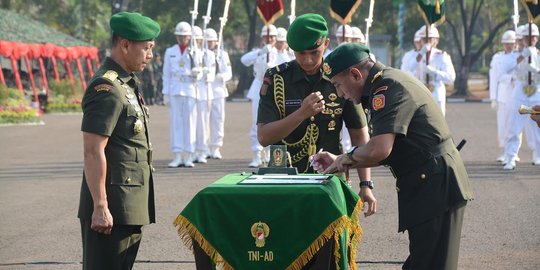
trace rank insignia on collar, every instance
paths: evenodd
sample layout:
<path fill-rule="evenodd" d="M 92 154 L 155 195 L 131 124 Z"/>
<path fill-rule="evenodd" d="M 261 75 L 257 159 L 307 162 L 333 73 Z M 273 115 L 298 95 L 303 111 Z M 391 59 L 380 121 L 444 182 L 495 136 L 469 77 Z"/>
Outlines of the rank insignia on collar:
<path fill-rule="evenodd" d="M 385 104 L 385 96 L 382 94 L 378 94 L 380 95 L 375 95 L 372 100 L 372 106 L 375 111 L 379 110 L 383 108 L 384 108 Z"/>
<path fill-rule="evenodd" d="M 331 68 L 328 64 L 329 63 L 325 62 L 322 67 L 324 75 L 330 75 L 332 73 L 332 69 Z"/>
<path fill-rule="evenodd" d="M 118 76 L 118 73 L 113 70 L 108 70 L 102 77 L 107 79 L 112 82 L 115 81 Z"/>
<path fill-rule="evenodd" d="M 110 91 L 113 87 L 112 85 L 106 84 L 99 84 L 94 87 L 95 90 L 99 92 L 100 91 Z"/>
<path fill-rule="evenodd" d="M 260 221 L 255 223 L 251 226 L 251 234 L 253 238 L 254 236 L 256 247 L 264 247 L 265 245 L 265 240 L 269 235 L 270 228 L 269 227 L 266 223 Z"/>

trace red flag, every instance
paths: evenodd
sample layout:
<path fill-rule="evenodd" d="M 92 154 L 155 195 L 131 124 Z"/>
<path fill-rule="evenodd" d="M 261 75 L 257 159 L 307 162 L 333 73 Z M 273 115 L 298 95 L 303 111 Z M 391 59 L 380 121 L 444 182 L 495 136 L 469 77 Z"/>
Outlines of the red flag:
<path fill-rule="evenodd" d="M 265 24 L 272 24 L 279 16 L 283 15 L 284 12 L 282 0 L 257 0 L 257 11 Z"/>

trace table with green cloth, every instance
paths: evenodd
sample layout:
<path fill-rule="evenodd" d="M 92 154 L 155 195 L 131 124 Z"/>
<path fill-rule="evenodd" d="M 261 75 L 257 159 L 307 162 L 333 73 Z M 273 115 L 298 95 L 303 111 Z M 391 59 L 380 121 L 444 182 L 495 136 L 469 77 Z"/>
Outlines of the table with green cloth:
<path fill-rule="evenodd" d="M 334 255 L 337 270 L 356 269 L 355 259 L 357 245 L 361 239 L 362 231 L 359 220 L 363 205 L 358 195 L 342 180 L 331 174 L 326 184 L 245 184 L 239 183 L 252 174 L 237 173 L 227 175 L 202 190 L 191 200 L 174 221 L 181 238 L 188 248 L 192 248 L 194 239 L 213 262 L 224 269 L 291 269 L 300 270 L 327 241 L 334 239 Z"/>

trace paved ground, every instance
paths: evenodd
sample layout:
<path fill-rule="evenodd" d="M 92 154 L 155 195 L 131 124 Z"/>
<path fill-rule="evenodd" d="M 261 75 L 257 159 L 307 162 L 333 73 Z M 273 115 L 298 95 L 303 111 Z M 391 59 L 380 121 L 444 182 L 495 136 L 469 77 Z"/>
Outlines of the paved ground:
<path fill-rule="evenodd" d="M 0 269 L 80 269 L 81 249 L 79 226 L 76 216 L 82 169 L 82 153 L 80 125 L 81 114 L 43 116 L 44 126 L 14 126 L 0 127 L 0 234 Z M 524 146 L 520 154 L 522 160 L 515 172 L 505 172 L 494 160 L 500 151 L 496 148 L 495 113 L 487 103 L 449 103 L 447 117 L 456 142 L 465 137 L 468 141 L 462 152 L 477 198 L 467 206 L 462 239 L 459 269 L 540 269 L 540 176 L 540 167 L 531 165 L 531 152 Z M 228 173 L 253 170 L 246 167 L 251 156 L 248 146 L 249 103 L 229 102 L 227 108 L 226 138 L 223 150 L 224 160 L 216 161 L 190 169 L 171 169 L 165 167 L 172 157 L 168 149 L 168 115 L 165 107 L 151 107 L 152 140 L 155 147 L 158 223 L 147 226 L 135 269 L 195 269 L 192 255 L 181 243 L 172 224 L 174 218 L 197 192 L 215 180 Z M 397 233 L 397 216 L 394 180 L 386 169 L 378 168 L 373 171 L 373 179 L 376 183 L 375 193 L 379 203 L 377 215 L 363 220 L 364 237 L 358 250 L 359 269 L 398 269 L 407 255 L 407 235 Z"/>

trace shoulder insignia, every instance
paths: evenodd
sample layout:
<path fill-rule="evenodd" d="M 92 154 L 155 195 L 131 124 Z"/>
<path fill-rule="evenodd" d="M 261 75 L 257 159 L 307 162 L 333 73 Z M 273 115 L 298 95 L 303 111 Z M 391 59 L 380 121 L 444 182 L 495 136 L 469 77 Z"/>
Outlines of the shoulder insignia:
<path fill-rule="evenodd" d="M 94 87 L 95 90 L 99 92 L 100 91 L 110 91 L 113 87 L 112 85 L 108 84 L 99 84 Z"/>
<path fill-rule="evenodd" d="M 383 70 L 380 71 L 374 75 L 373 79 L 371 81 L 372 84 L 374 82 L 383 75 Z"/>
<path fill-rule="evenodd" d="M 107 79 L 112 82 L 115 81 L 118 76 L 118 73 L 116 71 L 112 70 L 108 70 L 102 77 Z"/>
<path fill-rule="evenodd" d="M 375 111 L 379 110 L 380 109 L 384 108 L 385 104 L 385 96 L 382 94 L 377 94 L 379 95 L 375 95 L 372 99 L 372 106 Z"/>
<path fill-rule="evenodd" d="M 379 93 L 379 92 L 386 91 L 388 88 L 388 86 L 382 86 L 378 88 L 372 93 L 375 95 Z"/>

